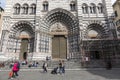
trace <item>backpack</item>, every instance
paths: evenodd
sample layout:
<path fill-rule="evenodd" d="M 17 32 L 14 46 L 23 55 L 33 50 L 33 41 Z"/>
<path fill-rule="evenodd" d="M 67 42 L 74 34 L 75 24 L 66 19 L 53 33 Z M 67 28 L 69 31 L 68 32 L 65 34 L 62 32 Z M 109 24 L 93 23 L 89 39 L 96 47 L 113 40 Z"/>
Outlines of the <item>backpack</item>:
<path fill-rule="evenodd" d="M 20 69 L 20 63 L 18 61 L 17 66 L 17 68 Z"/>

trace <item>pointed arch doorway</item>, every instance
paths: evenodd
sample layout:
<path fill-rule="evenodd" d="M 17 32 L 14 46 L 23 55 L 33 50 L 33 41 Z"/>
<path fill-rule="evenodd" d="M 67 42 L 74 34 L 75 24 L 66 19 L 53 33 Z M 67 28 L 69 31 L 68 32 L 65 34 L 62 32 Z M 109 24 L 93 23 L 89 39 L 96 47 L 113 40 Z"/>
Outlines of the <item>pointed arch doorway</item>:
<path fill-rule="evenodd" d="M 51 48 L 51 52 L 50 50 L 53 59 L 56 58 L 71 59 L 78 58 L 80 57 L 76 55 L 79 55 L 79 38 L 80 40 L 79 35 L 79 26 L 78 22 L 79 22 L 78 20 L 73 14 L 66 10 L 61 8 L 57 8 L 55 9 L 54 9 L 49 12 L 45 15 L 44 19 L 46 22 L 47 24 L 48 22 L 48 29 L 49 31 L 52 35 L 51 43 L 53 43 L 50 45 L 53 45 L 49 48 Z M 66 27 L 57 26 L 57 23 L 61 23 L 59 25 L 61 24 L 65 26 Z M 53 27 L 52 29 L 53 24 L 54 26 L 56 23 L 56 27 Z M 66 51 L 63 51 L 64 50 Z M 65 52 L 67 53 L 64 53 Z"/>
<path fill-rule="evenodd" d="M 34 38 L 29 37 L 31 36 L 22 37 L 23 35 L 21 36 L 20 40 L 21 38 L 20 49 L 19 59 L 22 60 L 27 60 L 28 58 L 29 57 L 30 57 L 29 53 L 32 53 L 34 49 Z"/>
<path fill-rule="evenodd" d="M 29 55 L 30 52 L 31 54 L 34 50 L 34 44 L 35 34 L 34 27 L 30 22 L 26 21 L 20 21 L 16 23 L 15 23 L 11 29 L 11 31 L 15 34 L 10 34 L 14 36 L 14 39 L 18 39 L 16 41 L 15 49 L 16 47 L 15 52 L 18 53 L 18 59 L 20 60 L 24 60 L 28 59 Z M 26 52 L 28 53 L 25 53 Z"/>
<path fill-rule="evenodd" d="M 26 60 L 28 56 L 29 47 L 30 43 L 30 39 L 31 39 L 28 33 L 24 31 L 22 32 L 21 32 L 19 37 L 21 40 L 20 50 L 19 59 L 22 60 Z"/>

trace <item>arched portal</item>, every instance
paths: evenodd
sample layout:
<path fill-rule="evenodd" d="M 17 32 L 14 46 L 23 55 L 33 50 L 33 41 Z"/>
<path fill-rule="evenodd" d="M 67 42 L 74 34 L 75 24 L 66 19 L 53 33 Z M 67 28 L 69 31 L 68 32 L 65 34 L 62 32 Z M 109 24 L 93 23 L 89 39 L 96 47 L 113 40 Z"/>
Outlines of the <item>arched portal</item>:
<path fill-rule="evenodd" d="M 11 34 L 9 36 L 9 41 L 12 40 L 17 42 L 13 42 L 13 44 L 16 43 L 15 45 L 16 46 L 12 48 L 16 48 L 15 49 L 15 52 L 13 49 L 13 52 L 18 53 L 19 53 L 19 58 L 20 60 L 24 60 L 27 59 L 27 56 L 22 56 L 27 54 L 24 54 L 25 52 L 30 53 L 34 51 L 34 38 L 35 36 L 34 27 L 30 22 L 24 21 L 20 21 L 18 22 L 14 25 L 13 26 L 11 29 Z M 8 42 L 11 44 L 12 44 L 12 42 Z M 10 47 L 11 50 L 12 47 L 11 47 Z"/>
<path fill-rule="evenodd" d="M 48 23 L 49 27 L 49 31 L 52 37 L 51 42 L 52 42 L 51 46 L 52 44 L 51 48 L 52 46 L 52 57 L 55 58 L 60 58 L 64 59 L 69 58 L 77 58 L 79 53 L 79 29 L 78 20 L 73 14 L 66 10 L 60 8 L 56 8 L 58 9 L 55 9 L 49 12 L 48 13 L 45 17 L 44 20 Z"/>
<path fill-rule="evenodd" d="M 92 66 L 103 67 L 103 65 L 101 66 L 102 63 L 101 63 L 103 59 L 105 59 L 106 54 L 109 54 L 105 52 L 108 50 L 108 51 L 111 49 L 107 49 L 106 44 L 104 43 L 108 42 L 109 44 L 109 41 L 105 39 L 107 39 L 109 35 L 109 33 L 108 35 L 109 30 L 108 28 L 104 26 L 99 23 L 92 23 L 88 25 L 84 31 L 84 37 L 86 39 L 82 41 L 82 45 L 81 46 L 83 58 L 86 57 L 88 57 L 90 61 L 89 64 L 91 65 L 92 63 Z"/>
<path fill-rule="evenodd" d="M 59 58 L 66 59 L 67 57 L 67 36 L 68 32 L 66 28 L 63 24 L 57 22 L 56 24 L 55 22 L 55 24 L 51 26 L 50 31 L 51 35 L 53 36 L 52 39 L 52 57 L 55 58 Z"/>

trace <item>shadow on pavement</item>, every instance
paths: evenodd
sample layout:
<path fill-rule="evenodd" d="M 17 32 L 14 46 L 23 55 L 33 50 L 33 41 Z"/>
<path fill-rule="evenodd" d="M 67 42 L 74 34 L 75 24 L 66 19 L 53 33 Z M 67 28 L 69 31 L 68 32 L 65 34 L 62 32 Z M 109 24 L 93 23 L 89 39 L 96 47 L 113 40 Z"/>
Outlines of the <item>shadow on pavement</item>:
<path fill-rule="evenodd" d="M 88 72 L 94 75 L 100 76 L 105 78 L 109 80 L 120 80 L 120 68 L 112 69 L 108 70 L 104 68 L 105 69 L 98 70 L 100 69 L 96 70 L 87 70 Z"/>

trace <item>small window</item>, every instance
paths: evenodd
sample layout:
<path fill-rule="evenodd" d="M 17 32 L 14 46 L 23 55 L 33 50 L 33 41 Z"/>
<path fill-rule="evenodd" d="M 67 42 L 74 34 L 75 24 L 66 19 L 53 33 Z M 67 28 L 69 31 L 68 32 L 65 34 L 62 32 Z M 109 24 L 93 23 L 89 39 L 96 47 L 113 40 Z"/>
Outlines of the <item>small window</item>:
<path fill-rule="evenodd" d="M 20 14 L 20 6 L 21 8 L 20 4 L 16 3 L 18 4 L 15 4 L 14 9 L 14 14 Z"/>
<path fill-rule="evenodd" d="M 118 17 L 117 11 L 114 12 L 116 18 L 117 17 Z"/>
<path fill-rule="evenodd" d="M 98 4 L 98 13 L 101 13 L 99 14 L 103 13 L 103 5 L 102 4 Z"/>
<path fill-rule="evenodd" d="M 22 8 L 23 10 L 23 14 L 28 14 L 28 8 L 29 8 L 28 4 L 24 4 Z"/>
<path fill-rule="evenodd" d="M 35 14 L 36 12 L 36 5 L 34 4 L 32 4 L 30 8 L 31 10 L 30 14 Z"/>
<path fill-rule="evenodd" d="M 43 11 L 48 11 L 48 2 L 46 1 L 44 2 L 43 3 Z"/>
<path fill-rule="evenodd" d="M 96 12 L 96 6 L 93 4 L 91 4 L 90 9 L 90 13 L 95 14 Z"/>
<path fill-rule="evenodd" d="M 82 6 L 82 10 L 83 14 L 87 14 L 88 12 L 88 8 L 87 4 L 83 4 Z"/>
<path fill-rule="evenodd" d="M 75 2 L 72 1 L 70 4 L 70 7 L 71 11 L 76 11 L 76 6 Z"/>

